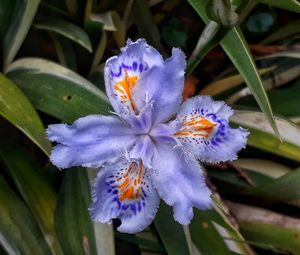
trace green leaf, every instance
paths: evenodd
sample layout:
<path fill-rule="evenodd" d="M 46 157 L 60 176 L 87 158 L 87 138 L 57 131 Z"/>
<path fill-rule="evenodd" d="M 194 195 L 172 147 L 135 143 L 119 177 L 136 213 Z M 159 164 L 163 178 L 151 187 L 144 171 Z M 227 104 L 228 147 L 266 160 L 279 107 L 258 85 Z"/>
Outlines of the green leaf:
<path fill-rule="evenodd" d="M 78 9 L 78 0 L 65 0 L 65 4 L 67 8 L 71 14 L 75 15 Z"/>
<path fill-rule="evenodd" d="M 90 205 L 90 186 L 86 169 L 77 168 L 66 171 L 59 195 L 58 204 L 55 217 L 55 223 L 57 234 L 63 250 L 66 254 L 79 255 L 92 254 L 97 254 L 93 224 L 90 217 L 88 209 Z"/>
<path fill-rule="evenodd" d="M 194 243 L 201 253 L 209 255 L 221 254 L 224 255 L 230 255 L 232 254 L 226 245 L 223 237 L 221 236 L 216 227 L 217 225 L 211 221 L 201 215 L 204 213 L 194 209 L 194 217 L 189 227 L 191 232 L 191 236 Z M 208 212 L 203 212 L 206 213 Z"/>
<path fill-rule="evenodd" d="M 300 128 L 293 123 L 279 117 L 275 117 L 276 124 L 282 136 L 282 142 L 279 141 L 272 131 L 272 129 L 268 126 L 267 121 L 263 113 L 254 111 L 236 111 L 233 117 L 232 115 L 231 121 L 236 124 L 248 128 L 250 132 L 248 139 L 248 144 L 257 148 L 259 148 L 283 157 L 285 157 L 293 160 L 300 161 Z"/>
<path fill-rule="evenodd" d="M 246 239 L 261 248 L 271 250 L 276 254 L 280 251 L 288 251 L 294 254 L 298 254 L 300 249 L 300 220 L 260 208 L 230 202 L 226 202 L 231 212 L 237 221 L 242 232 Z"/>
<path fill-rule="evenodd" d="M 1 209 L 0 214 L 0 244 L 6 251 L 9 255 L 18 254 L 51 254 L 41 232 L 34 218 L 25 205 L 21 200 L 10 188 L 5 181 L 1 175 L 0 177 L 0 205 Z"/>
<path fill-rule="evenodd" d="M 82 77 L 68 69 L 55 63 L 43 59 L 33 58 L 27 58 L 14 62 L 8 71 L 8 75 L 23 91 L 31 101 L 36 108 L 42 111 L 69 123 L 73 122 L 76 119 L 91 114 L 107 114 L 110 108 L 105 94 L 91 83 Z"/>
<path fill-rule="evenodd" d="M 60 35 L 69 39 L 80 45 L 90 52 L 92 52 L 92 47 L 91 42 L 88 35 L 82 28 L 67 21 L 63 20 L 56 19 L 54 20 L 50 20 L 42 22 L 37 23 L 33 26 L 39 29 L 48 31 L 59 34 Z"/>
<path fill-rule="evenodd" d="M 2 45 L 4 37 L 6 33 L 9 26 L 9 24 L 12 19 L 12 15 L 15 3 L 16 3 L 16 0 L 1 0 L 0 3 L 0 45 Z"/>
<path fill-rule="evenodd" d="M 249 194 L 262 197 L 285 202 L 292 200 L 300 199 L 300 188 L 299 190 L 300 182 L 300 168 L 297 169 L 279 178 L 264 185 L 262 185 L 256 188 L 254 188 L 246 192 L 246 194 Z"/>
<path fill-rule="evenodd" d="M 189 248 L 185 236 L 182 225 L 174 221 L 171 207 L 162 202 L 161 203 L 158 212 L 154 221 L 155 226 L 161 239 L 166 250 L 168 254 L 177 255 L 190 255 Z"/>
<path fill-rule="evenodd" d="M 103 29 L 106 31 L 114 31 L 112 32 L 118 31 L 122 33 L 124 32 L 119 31 L 122 30 L 122 23 L 121 19 L 119 15 L 116 11 L 109 11 L 107 12 L 98 14 L 92 14 L 90 15 L 90 19 L 91 21 L 99 23 L 103 25 Z"/>
<path fill-rule="evenodd" d="M 242 33 L 239 28 L 233 28 L 226 36 L 221 42 L 221 45 L 230 59 L 244 79 L 260 107 L 265 114 L 272 128 L 276 134 L 280 137 L 278 130 L 275 123 L 272 111 L 267 95 L 265 91 L 260 77 L 253 59 L 250 51 Z M 197 12 L 202 19 L 203 19 L 207 24 L 209 20 L 206 16 L 205 9 L 208 1 L 203 1 L 189 0 L 189 2 Z"/>
<path fill-rule="evenodd" d="M 221 43 L 221 45 L 239 72 L 243 77 L 248 87 L 252 93 L 261 109 L 264 113 L 269 123 L 276 134 L 280 138 L 280 134 L 276 125 L 270 104 L 266 93 L 264 88 L 260 77 L 249 49 L 243 35 L 239 29 L 234 28 L 223 40 Z"/>
<path fill-rule="evenodd" d="M 268 94 L 274 113 L 281 113 L 286 111 L 282 108 L 278 111 L 279 106 L 275 103 L 279 103 L 271 100 L 270 95 L 274 93 L 280 93 L 284 90 L 273 90 L 275 86 L 277 88 L 285 85 L 299 77 L 300 69 L 299 60 L 295 58 L 291 59 L 292 58 L 282 58 L 276 61 L 269 61 L 266 63 L 276 64 L 276 69 L 272 72 L 273 76 L 267 75 L 263 80 L 264 87 L 266 91 L 272 90 Z M 226 99 L 226 103 L 233 104 L 242 98 L 244 98 L 243 101 L 247 103 L 247 106 L 257 107 L 257 104 L 252 96 L 251 90 L 247 87 L 236 92 Z M 285 104 L 285 103 L 289 104 L 289 102 L 280 102 L 280 104 Z M 288 106 L 287 111 L 291 110 Z M 297 112 L 297 109 L 292 109 L 296 112 Z M 252 97 L 245 98 L 245 97 L 250 96 Z"/>
<path fill-rule="evenodd" d="M 221 26 L 215 22 L 213 21 L 209 21 L 202 32 L 195 48 L 188 62 L 186 70 L 186 76 L 190 76 L 192 73 L 210 50 L 217 46 L 221 40 L 227 34 L 229 30 L 227 29 L 221 28 Z"/>
<path fill-rule="evenodd" d="M 281 28 L 277 29 L 272 33 L 266 37 L 262 42 L 261 40 L 261 44 L 269 44 L 276 41 L 283 39 L 287 37 L 295 35 L 299 33 L 300 33 L 300 20 L 295 20 L 297 21 L 293 21 L 285 25 Z"/>
<path fill-rule="evenodd" d="M 193 237 L 200 250 L 205 252 L 203 254 L 214 254 L 211 246 L 206 248 L 208 243 L 221 249 L 225 241 L 227 249 L 231 251 L 230 255 L 234 252 L 239 254 L 250 255 L 254 255 L 242 236 L 236 226 L 234 226 L 230 220 L 229 212 L 227 207 L 217 195 L 213 195 L 212 198 L 214 203 L 212 209 L 203 211 L 201 210 L 195 213 L 195 225 L 191 226 L 194 230 L 198 231 L 199 228 L 204 228 L 208 227 L 207 231 L 204 235 L 204 237 Z M 218 244 L 214 243 L 215 239 L 219 239 Z M 195 232 L 194 235 L 199 235 L 199 232 Z M 205 251 L 199 246 L 205 247 Z M 221 238 L 224 238 L 223 242 L 222 243 Z M 218 232 L 219 236 L 216 236 Z"/>
<path fill-rule="evenodd" d="M 3 54 L 4 70 L 8 67 L 13 60 L 16 55 L 26 36 L 29 30 L 36 13 L 38 7 L 41 0 L 29 0 L 25 1 L 16 1 L 17 6 L 14 7 L 15 13 L 13 14 L 13 18 L 6 35 L 4 41 L 3 50 Z"/>
<path fill-rule="evenodd" d="M 249 158 L 241 159 L 240 157 L 240 159 L 233 161 L 232 164 L 233 165 L 238 168 L 243 169 L 249 170 L 252 172 L 254 172 L 262 174 L 272 178 L 272 179 L 281 177 L 282 176 L 290 172 L 291 170 L 290 168 L 286 166 L 270 160 L 261 159 Z"/>
<path fill-rule="evenodd" d="M 135 1 L 133 5 L 133 12 L 135 20 L 135 22 L 138 28 L 140 36 L 146 38 L 149 43 L 162 53 L 163 52 L 164 52 L 163 46 L 161 45 L 160 38 L 160 34 L 157 26 L 154 21 L 147 2 L 146 0 L 138 0 L 140 1 Z"/>
<path fill-rule="evenodd" d="M 210 169 L 208 174 L 210 178 L 214 179 L 214 180 L 218 185 L 219 190 L 224 194 L 244 194 L 243 192 L 248 190 L 249 189 L 253 188 L 246 180 L 241 178 L 238 173 L 237 171 L 234 171 L 230 169 L 225 170 L 215 169 Z M 246 174 L 249 179 L 256 185 L 263 185 L 273 180 L 274 179 L 270 177 L 260 173 L 254 171 L 244 170 L 243 169 L 243 173 Z"/>
<path fill-rule="evenodd" d="M 100 62 L 102 58 L 107 45 L 107 35 L 105 31 L 103 29 L 100 40 L 99 41 L 94 55 L 91 67 L 91 71 L 96 69 L 97 66 Z"/>
<path fill-rule="evenodd" d="M 18 87 L 11 81 L 4 76 L 5 75 L 0 74 L 0 114 L 18 128 L 26 135 L 39 147 L 48 155 L 51 147 L 50 143 L 46 140 L 45 135 L 45 130 L 41 121 L 37 113 L 31 104 L 26 97 Z"/>
<path fill-rule="evenodd" d="M 163 246 L 157 241 L 147 240 L 149 239 L 139 237 L 135 235 L 127 234 L 123 233 L 115 232 L 115 236 L 118 238 L 127 242 L 133 243 L 138 245 L 141 246 L 141 250 L 146 249 L 148 250 L 146 251 L 150 251 L 154 253 L 165 253 L 165 250 Z"/>
<path fill-rule="evenodd" d="M 243 77 L 239 74 L 235 74 L 224 78 L 219 80 L 215 80 L 210 83 L 202 89 L 200 93 L 203 95 L 209 95 L 214 96 L 224 92 L 237 86 L 242 84 L 244 81 Z M 274 70 L 274 66 L 269 68 L 264 68 L 259 70 L 259 75 L 263 75 L 270 72 L 270 71 Z"/>
<path fill-rule="evenodd" d="M 71 42 L 65 38 L 57 34 L 49 33 L 50 36 L 55 46 L 57 54 L 60 64 L 74 71 L 78 70 L 77 69 L 77 66 L 75 52 L 73 48 L 73 46 Z"/>
<path fill-rule="evenodd" d="M 258 2 L 270 5 L 271 6 L 272 6 L 284 9 L 294 12 L 300 13 L 300 3 L 296 0 L 275 0 L 277 1 L 271 0 L 257 0 Z"/>
<path fill-rule="evenodd" d="M 113 225 L 111 224 L 104 224 L 93 222 L 93 226 L 95 237 L 95 239 L 97 254 L 114 255 L 115 255 L 115 245 Z M 94 170 L 96 169 L 88 169 L 88 173 L 89 183 L 93 183 L 97 175 L 97 171 Z"/>
<path fill-rule="evenodd" d="M 7 167 L 9 174 L 13 180 L 15 185 L 36 219 L 53 254 L 63 254 L 57 239 L 54 227 L 54 212 L 56 205 L 56 195 L 47 175 L 41 172 L 41 168 L 32 155 L 17 147 L 7 144 L 3 144 L 0 148 L 0 157 Z"/>
<path fill-rule="evenodd" d="M 300 116 L 300 103 L 299 99 L 300 87 L 300 80 L 298 79 L 295 83 L 288 87 L 283 89 L 270 91 L 268 95 L 272 104 L 273 105 L 274 105 L 273 109 L 275 113 L 286 116 L 287 117 L 296 117 Z M 300 68 L 298 68 L 298 74 L 300 69 Z M 288 76 L 292 78 L 292 75 Z"/>

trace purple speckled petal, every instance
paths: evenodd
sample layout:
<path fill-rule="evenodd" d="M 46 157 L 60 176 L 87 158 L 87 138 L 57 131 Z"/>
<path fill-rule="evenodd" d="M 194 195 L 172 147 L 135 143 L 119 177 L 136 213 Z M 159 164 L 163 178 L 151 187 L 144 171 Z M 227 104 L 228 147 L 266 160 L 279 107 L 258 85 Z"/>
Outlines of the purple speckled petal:
<path fill-rule="evenodd" d="M 152 173 L 153 184 L 157 190 L 160 197 L 169 205 L 173 207 L 175 220 L 182 224 L 188 225 L 193 216 L 193 206 L 204 210 L 210 208 L 212 202 L 210 197 L 211 193 L 206 185 L 202 170 L 196 159 L 190 155 L 186 155 L 179 146 L 175 148 L 168 145 L 157 144 L 155 148 L 153 159 L 153 175 Z"/>
<path fill-rule="evenodd" d="M 197 96 L 184 102 L 179 113 L 178 114 L 177 119 L 183 123 L 183 125 L 180 131 L 176 133 L 176 136 L 184 146 L 188 150 L 195 155 L 197 159 L 209 162 L 217 162 L 237 159 L 237 152 L 246 146 L 248 132 L 246 129 L 240 128 L 234 129 L 229 126 L 229 118 L 233 113 L 232 109 L 223 102 L 219 101 L 213 101 L 209 96 Z"/>
<path fill-rule="evenodd" d="M 110 223 L 113 218 L 119 218 L 122 223 L 118 228 L 119 232 L 135 233 L 143 230 L 151 223 L 156 214 L 159 203 L 159 198 L 156 191 L 152 186 L 148 170 L 143 167 L 141 162 L 129 162 L 124 159 L 120 159 L 114 164 L 105 166 L 99 173 L 93 186 L 92 195 L 93 199 L 91 209 L 90 209 L 92 218 L 97 222 L 104 223 Z"/>
<path fill-rule="evenodd" d="M 176 114 L 182 101 L 182 94 L 184 83 L 184 70 L 186 65 L 185 56 L 183 52 L 177 48 L 173 48 L 171 57 L 165 61 L 163 65 L 153 67 L 136 82 L 136 88 L 133 95 L 136 106 L 140 109 L 144 107 L 147 103 L 151 103 L 153 106 L 153 125 L 169 120 L 172 115 Z"/>
<path fill-rule="evenodd" d="M 72 125 L 60 124 L 49 125 L 47 132 L 49 140 L 58 143 L 53 149 L 51 154 L 51 158 L 52 163 L 60 168 L 66 168 L 76 166 L 98 167 L 107 161 L 112 162 L 122 155 L 125 151 L 130 149 L 136 141 L 136 137 L 133 133 L 129 126 L 116 117 L 111 116 L 92 115 L 77 119 Z"/>
<path fill-rule="evenodd" d="M 153 66 L 158 66 L 163 64 L 163 59 L 157 50 L 147 44 L 144 39 L 140 39 L 135 42 L 128 40 L 126 46 L 121 49 L 121 53 L 117 56 L 112 57 L 106 61 L 104 71 L 106 91 L 108 97 L 116 113 L 123 115 L 122 114 L 136 111 L 134 101 L 132 96 L 136 87 L 136 81 Z"/>

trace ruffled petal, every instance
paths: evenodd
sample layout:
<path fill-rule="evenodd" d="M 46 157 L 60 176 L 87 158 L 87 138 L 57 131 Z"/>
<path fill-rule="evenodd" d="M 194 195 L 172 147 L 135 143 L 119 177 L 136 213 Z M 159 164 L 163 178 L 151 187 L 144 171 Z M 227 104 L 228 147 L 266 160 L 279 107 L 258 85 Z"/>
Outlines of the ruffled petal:
<path fill-rule="evenodd" d="M 152 221 L 156 214 L 159 203 L 159 198 L 156 191 L 152 186 L 148 171 L 143 165 L 141 161 L 137 162 L 133 161 L 129 162 L 124 159 L 120 159 L 117 163 L 105 166 L 99 173 L 93 186 L 92 195 L 93 200 L 91 208 L 91 215 L 94 221 L 102 223 L 110 223 L 112 219 L 119 218 L 122 223 L 118 228 L 119 232 L 134 233 L 144 230 Z"/>
<path fill-rule="evenodd" d="M 198 96 L 184 102 L 176 119 L 182 122 L 182 127 L 175 135 L 190 153 L 194 154 L 196 158 L 200 160 L 214 163 L 224 161 L 236 159 L 238 151 L 245 147 L 247 140 L 248 132 L 246 129 L 240 128 L 234 129 L 229 126 L 229 117 L 233 114 L 233 110 L 223 102 L 219 101 L 213 101 L 209 96 Z"/>
<path fill-rule="evenodd" d="M 136 140 L 136 135 L 133 134 L 131 128 L 126 124 L 116 117 L 111 116 L 91 115 L 89 116 L 77 119 L 72 125 L 60 124 L 49 125 L 49 126 L 46 132 L 50 141 L 59 143 L 53 148 L 50 159 L 54 165 L 60 168 L 66 168 L 74 166 L 99 167 L 106 161 L 112 162 L 122 155 L 126 151 L 127 151 L 132 147 Z"/>
<path fill-rule="evenodd" d="M 153 184 L 157 190 L 160 196 L 168 205 L 173 206 L 174 216 L 175 220 L 182 224 L 188 225 L 193 216 L 193 206 L 203 210 L 210 208 L 211 204 L 210 191 L 206 185 L 202 170 L 194 157 L 186 154 L 178 146 L 174 148 L 169 145 L 162 144 L 158 144 L 154 150 L 153 163 L 153 169 L 154 171 L 152 175 L 153 180 Z"/>
<path fill-rule="evenodd" d="M 141 75 L 154 66 L 162 65 L 163 61 L 162 57 L 157 50 L 147 44 L 144 39 L 140 39 L 135 42 L 128 40 L 126 46 L 122 48 L 119 56 L 114 56 L 107 60 L 104 70 L 105 72 L 105 81 L 106 91 L 110 101 L 116 113 L 123 115 L 132 112 L 137 112 L 136 106 L 133 98 L 133 94 Z"/>
<path fill-rule="evenodd" d="M 152 104 L 153 112 L 153 125 L 169 120 L 171 116 L 175 114 L 179 109 L 182 99 L 182 94 L 184 82 L 184 71 L 186 64 L 184 52 L 174 47 L 172 51 L 172 56 L 161 65 L 153 67 L 140 78 L 136 83 L 135 91 L 133 95 L 135 104 L 136 104 L 137 108 L 141 109 L 148 104 Z"/>

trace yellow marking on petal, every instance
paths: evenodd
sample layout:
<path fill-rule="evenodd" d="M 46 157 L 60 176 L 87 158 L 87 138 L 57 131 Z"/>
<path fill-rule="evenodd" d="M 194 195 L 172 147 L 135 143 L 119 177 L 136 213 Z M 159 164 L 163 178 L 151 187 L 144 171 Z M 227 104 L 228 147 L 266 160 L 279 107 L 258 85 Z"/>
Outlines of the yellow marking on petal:
<path fill-rule="evenodd" d="M 138 166 L 136 162 L 131 163 L 127 171 L 123 177 L 121 178 L 125 180 L 120 184 L 118 185 L 120 192 L 119 198 L 120 202 L 124 201 L 125 200 L 129 200 L 138 199 L 140 195 L 140 193 L 142 177 L 143 168 L 142 161 L 140 161 Z"/>
<path fill-rule="evenodd" d="M 138 76 L 131 76 L 130 78 L 126 70 L 124 70 L 125 74 L 125 78 L 121 81 L 115 84 L 114 89 L 119 92 L 121 93 L 121 97 L 122 101 L 126 101 L 128 99 L 133 110 L 134 110 L 135 112 L 136 108 L 133 101 L 132 94 L 132 89 L 134 88 L 135 84 L 138 79 Z"/>
<path fill-rule="evenodd" d="M 201 116 L 192 117 L 188 119 L 186 115 L 183 120 L 183 125 L 182 127 L 175 135 L 180 137 L 185 136 L 201 137 L 208 138 L 211 134 L 214 128 L 217 124 L 211 121 L 203 116 L 199 115 Z"/>

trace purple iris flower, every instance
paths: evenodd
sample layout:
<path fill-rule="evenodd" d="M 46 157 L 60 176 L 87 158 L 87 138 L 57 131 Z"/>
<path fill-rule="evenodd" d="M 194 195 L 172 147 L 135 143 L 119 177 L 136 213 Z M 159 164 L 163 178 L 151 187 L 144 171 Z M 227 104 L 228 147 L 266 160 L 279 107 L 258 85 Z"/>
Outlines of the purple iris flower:
<path fill-rule="evenodd" d="M 133 233 L 144 230 L 152 221 L 158 209 L 160 198 L 173 208 L 175 220 L 184 225 L 189 224 L 193 216 L 193 207 L 204 209 L 210 208 L 212 203 L 210 190 L 206 186 L 203 171 L 197 160 L 213 163 L 237 159 L 237 152 L 246 145 L 248 131 L 242 128 L 232 129 L 227 121 L 234 111 L 223 102 L 214 100 L 207 96 L 199 96 L 189 99 L 182 103 L 182 94 L 184 82 L 185 56 L 181 50 L 174 48 L 171 57 L 164 60 L 157 50 L 148 45 L 143 38 L 134 42 L 129 40 L 119 56 L 114 56 L 107 60 L 105 67 L 105 82 L 107 95 L 116 113 L 112 116 L 92 115 L 80 118 L 71 125 L 62 124 L 50 125 L 47 130 L 49 140 L 59 143 L 53 148 L 51 159 L 52 163 L 60 168 L 79 166 L 101 168 L 93 185 L 91 215 L 96 222 L 110 223 L 113 218 L 119 218 L 122 223 L 117 229 L 121 232 Z"/>

